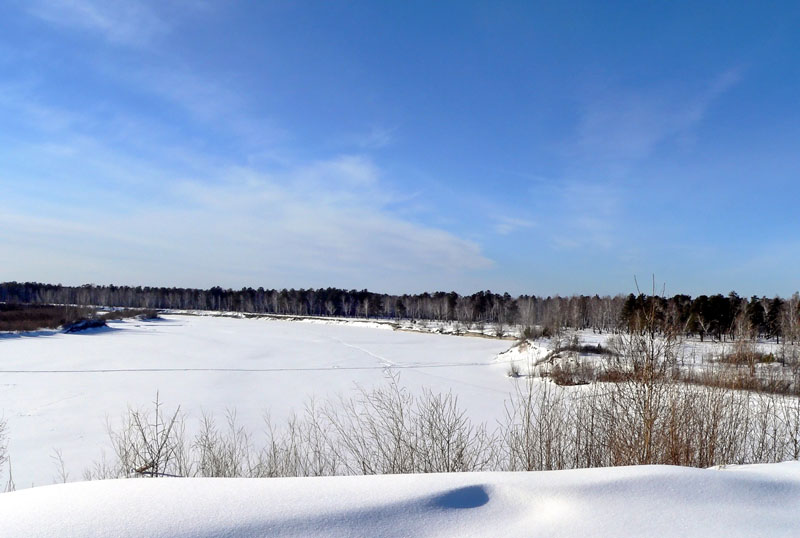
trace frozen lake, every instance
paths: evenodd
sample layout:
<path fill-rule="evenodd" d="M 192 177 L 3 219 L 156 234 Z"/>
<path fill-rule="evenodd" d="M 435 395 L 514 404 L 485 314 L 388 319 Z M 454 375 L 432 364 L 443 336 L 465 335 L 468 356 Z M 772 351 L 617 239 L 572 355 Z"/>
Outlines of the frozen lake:
<path fill-rule="evenodd" d="M 106 424 L 119 418 L 128 406 L 148 408 L 158 391 L 167 411 L 179 405 L 188 416 L 188 426 L 205 411 L 221 418 L 226 409 L 235 409 L 240 422 L 253 432 L 262 430 L 262 417 L 268 410 L 273 419 L 282 420 L 293 410 L 300 411 L 311 396 L 318 400 L 351 393 L 357 384 L 366 388 L 385 382 L 390 372 L 399 373 L 401 384 L 416 392 L 426 386 L 436 392 L 453 391 L 472 419 L 488 422 L 491 430 L 504 413 L 504 404 L 514 384 L 506 375 L 507 364 L 495 364 L 494 357 L 509 347 L 509 341 L 396 331 L 364 325 L 180 315 L 168 315 L 161 321 L 128 321 L 111 323 L 111 328 L 90 333 L 0 337 L 0 411 L 7 421 L 12 472 L 18 488 L 53 483 L 57 470 L 54 460 L 55 450 L 61 451 L 72 481 L 81 478 L 83 470 L 100 457 L 103 450 L 111 456 Z"/>

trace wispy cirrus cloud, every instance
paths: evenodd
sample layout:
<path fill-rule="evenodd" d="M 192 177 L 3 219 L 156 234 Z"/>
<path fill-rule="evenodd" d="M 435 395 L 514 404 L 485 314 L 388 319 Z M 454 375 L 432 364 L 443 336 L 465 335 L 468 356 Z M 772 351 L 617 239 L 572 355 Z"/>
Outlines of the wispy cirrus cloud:
<path fill-rule="evenodd" d="M 373 126 L 367 133 L 356 138 L 355 143 L 363 149 L 378 149 L 386 147 L 392 144 L 396 136 L 397 128 L 389 128 L 378 126 Z"/>
<path fill-rule="evenodd" d="M 742 77 L 742 70 L 737 68 L 725 71 L 714 77 L 702 88 L 693 91 L 686 88 L 672 87 L 629 88 L 610 86 L 600 91 L 587 100 L 577 128 L 576 144 L 571 153 L 573 157 L 592 164 L 606 164 L 611 173 L 618 174 L 626 172 L 632 164 L 650 156 L 661 143 L 691 130 L 703 120 L 716 100 L 740 81 Z"/>
<path fill-rule="evenodd" d="M 62 27 L 96 33 L 112 43 L 139 46 L 146 44 L 150 39 L 167 31 L 169 26 L 150 5 L 144 2 L 135 2 L 123 0 L 32 0 L 26 5 L 29 13 L 51 24 Z"/>
<path fill-rule="evenodd" d="M 541 200 L 540 209 L 541 229 L 550 230 L 549 239 L 554 247 L 561 250 L 598 249 L 607 252 L 623 243 L 634 231 L 627 227 L 641 193 L 654 191 L 635 171 L 650 158 L 658 155 L 664 145 L 691 138 L 692 134 L 702 123 L 718 99 L 733 88 L 743 78 L 742 69 L 734 68 L 707 79 L 705 84 L 693 89 L 678 84 L 638 88 L 610 85 L 596 91 L 586 101 L 565 154 L 564 177 L 534 183 L 532 193 Z"/>
<path fill-rule="evenodd" d="M 532 228 L 537 224 L 533 221 L 528 219 L 502 215 L 495 217 L 494 231 L 500 235 L 507 235 L 525 229 Z"/>
<path fill-rule="evenodd" d="M 624 203 L 624 192 L 619 186 L 611 182 L 583 181 L 567 181 L 557 187 L 553 195 L 552 202 L 558 210 L 551 237 L 553 245 L 560 249 L 596 248 L 608 250 L 617 244 L 623 231 L 620 227 L 623 219 Z"/>

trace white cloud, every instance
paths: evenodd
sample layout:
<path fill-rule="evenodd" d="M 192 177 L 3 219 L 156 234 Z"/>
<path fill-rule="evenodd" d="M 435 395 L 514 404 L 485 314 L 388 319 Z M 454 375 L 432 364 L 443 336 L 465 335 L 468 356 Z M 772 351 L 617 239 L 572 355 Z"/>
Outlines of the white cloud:
<path fill-rule="evenodd" d="M 279 262 L 312 271 L 329 270 L 343 274 L 368 274 L 375 270 L 396 275 L 403 272 L 417 275 L 424 280 L 426 273 L 432 270 L 460 272 L 490 267 L 492 263 L 482 255 L 479 246 L 443 230 L 409 221 L 386 210 L 385 206 L 395 200 L 395 196 L 378 182 L 378 168 L 364 156 L 341 156 L 325 161 L 321 161 L 270 174 L 240 168 L 230 171 L 226 181 L 212 184 L 185 182 L 179 186 L 179 193 L 192 201 L 189 211 L 212 217 L 216 236 L 220 230 L 248 244 L 247 251 L 264 257 L 278 251 L 285 254 Z"/>
<path fill-rule="evenodd" d="M 88 201 L 84 207 L 71 207 L 54 216 L 34 213 L 39 205 L 36 200 L 15 199 L 19 213 L 0 218 L 0 242 L 26 250 L 26 257 L 5 261 L 6 278 L 24 278 L 27 273 L 41 275 L 41 267 L 50 267 L 48 281 L 84 281 L 210 285 L 320 286 L 335 285 L 391 290 L 448 287 L 470 273 L 490 268 L 494 263 L 484 256 L 479 245 L 444 230 L 400 217 L 385 208 L 396 197 L 381 182 L 379 169 L 368 157 L 347 155 L 270 172 L 241 167 L 216 169 L 206 180 L 150 182 L 146 192 L 135 192 L 132 187 L 122 187 L 121 196 L 130 202 L 125 212 L 97 204 L 98 192 L 85 192 Z M 53 258 L 65 261 L 56 267 L 45 262 Z M 129 175 L 139 174 L 132 161 Z M 105 186 L 99 182 L 93 188 L 103 192 Z"/>

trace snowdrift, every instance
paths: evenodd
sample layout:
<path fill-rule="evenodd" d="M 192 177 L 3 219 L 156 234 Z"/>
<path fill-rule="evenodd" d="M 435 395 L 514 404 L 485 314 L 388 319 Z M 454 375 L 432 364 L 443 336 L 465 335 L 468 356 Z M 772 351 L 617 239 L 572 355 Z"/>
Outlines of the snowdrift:
<path fill-rule="evenodd" d="M 557 537 L 726 536 L 800 536 L 800 462 L 705 470 L 662 466 L 628 467 L 533 473 L 482 473 L 267 479 L 135 479 L 63 484 L 0 494 L 0 531 L 4 537 L 87 537 L 91 536 L 148 537 L 381 536 L 538 536 Z"/>

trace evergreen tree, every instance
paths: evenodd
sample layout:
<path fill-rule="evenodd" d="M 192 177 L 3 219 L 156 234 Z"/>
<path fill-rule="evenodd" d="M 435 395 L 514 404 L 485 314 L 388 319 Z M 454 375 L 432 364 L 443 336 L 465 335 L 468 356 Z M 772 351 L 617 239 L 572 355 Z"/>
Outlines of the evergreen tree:
<path fill-rule="evenodd" d="M 776 343 L 780 343 L 780 338 L 782 335 L 782 317 L 784 302 L 781 298 L 776 297 L 769 302 L 769 308 L 767 314 L 766 322 L 770 337 L 776 337 Z"/>
<path fill-rule="evenodd" d="M 765 310 L 762 302 L 757 296 L 752 296 L 747 306 L 747 318 L 750 324 L 750 328 L 752 336 L 760 336 L 766 332 L 766 319 Z"/>

